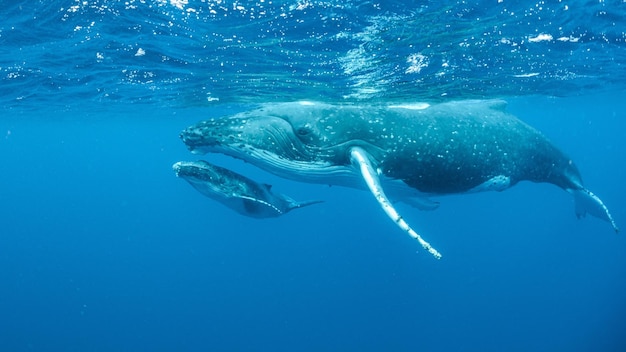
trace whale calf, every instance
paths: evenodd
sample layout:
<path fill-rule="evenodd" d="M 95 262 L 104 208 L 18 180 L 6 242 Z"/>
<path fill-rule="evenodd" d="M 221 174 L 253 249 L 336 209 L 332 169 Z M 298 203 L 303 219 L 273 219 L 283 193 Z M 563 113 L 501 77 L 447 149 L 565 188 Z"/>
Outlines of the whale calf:
<path fill-rule="evenodd" d="M 615 231 L 619 230 L 608 209 L 598 197 L 584 187 L 580 174 L 573 161 L 551 143 L 538 131 L 505 111 L 506 102 L 499 100 L 467 100 L 437 104 L 361 105 L 312 102 L 296 102 L 265 104 L 257 109 L 223 117 L 205 120 L 183 130 L 180 137 L 193 154 L 220 153 L 241 159 L 276 175 L 298 181 L 369 189 L 389 217 L 404 231 L 419 241 L 425 249 L 439 259 L 440 254 L 409 226 L 392 204 L 397 200 L 425 209 L 435 209 L 438 204 L 429 198 L 433 196 L 492 190 L 502 191 L 522 181 L 551 183 L 571 193 L 576 201 L 575 212 L 580 218 L 588 213 L 610 223 Z"/>
<path fill-rule="evenodd" d="M 256 218 L 262 218 L 277 217 L 285 214 L 294 209 L 321 202 L 319 201 L 297 202 L 285 195 L 273 192 L 270 185 L 259 183 L 232 171 L 201 160 L 188 162 L 182 161 L 174 164 L 173 168 L 177 176 L 184 179 L 202 194 L 219 202 L 243 215 Z"/>

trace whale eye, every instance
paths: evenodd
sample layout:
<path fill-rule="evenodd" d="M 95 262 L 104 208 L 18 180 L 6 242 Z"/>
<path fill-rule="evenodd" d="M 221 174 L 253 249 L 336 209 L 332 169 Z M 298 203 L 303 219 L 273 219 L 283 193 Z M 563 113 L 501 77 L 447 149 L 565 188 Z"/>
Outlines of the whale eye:
<path fill-rule="evenodd" d="M 306 144 L 310 144 L 316 142 L 318 138 L 317 131 L 310 123 L 306 123 L 298 126 L 294 126 L 294 130 L 293 132 L 298 139 L 302 142 Z"/>
<path fill-rule="evenodd" d="M 296 132 L 299 136 L 306 136 L 310 134 L 311 133 L 311 129 L 307 126 L 305 126 L 297 129 Z"/>

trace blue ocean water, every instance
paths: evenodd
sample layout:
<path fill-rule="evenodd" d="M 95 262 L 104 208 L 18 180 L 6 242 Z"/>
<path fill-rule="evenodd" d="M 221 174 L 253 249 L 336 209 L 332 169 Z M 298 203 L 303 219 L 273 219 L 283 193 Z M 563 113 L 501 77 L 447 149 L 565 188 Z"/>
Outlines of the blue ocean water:
<path fill-rule="evenodd" d="M 626 242 L 605 223 L 595 218 L 576 219 L 570 195 L 551 185 L 524 182 L 504 192 L 442 197 L 440 209 L 427 213 L 400 205 L 404 217 L 445 256 L 438 262 L 392 224 L 367 192 L 287 181 L 226 157 L 214 155 L 205 157 L 299 199 L 324 199 L 325 203 L 294 211 L 280 218 L 259 220 L 243 217 L 201 195 L 172 173 L 173 162 L 194 159 L 177 136 L 182 129 L 203 119 L 243 111 L 264 102 L 304 99 L 351 103 L 435 101 L 470 98 L 503 98 L 509 102 L 508 110 L 544 133 L 576 162 L 588 187 L 605 201 L 619 225 L 626 227 L 625 153 L 626 103 L 626 4 L 622 1 L 419 1 L 192 1 L 67 1 L 56 1 L 0 2 L 0 220 L 0 351 L 29 351 L 621 351 L 626 350 Z"/>

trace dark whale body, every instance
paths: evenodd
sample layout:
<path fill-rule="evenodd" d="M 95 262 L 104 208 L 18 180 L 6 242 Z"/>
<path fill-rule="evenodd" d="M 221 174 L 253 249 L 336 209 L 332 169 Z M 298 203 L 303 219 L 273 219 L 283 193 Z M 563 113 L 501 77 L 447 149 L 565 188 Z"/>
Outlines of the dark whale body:
<path fill-rule="evenodd" d="M 611 223 L 614 229 L 618 229 L 609 212 L 600 199 L 584 187 L 580 174 L 573 161 L 546 139 L 541 133 L 505 111 L 505 102 L 496 100 L 484 101 L 470 100 L 431 105 L 424 104 L 390 105 L 336 105 L 306 102 L 267 104 L 258 109 L 226 117 L 206 120 L 183 130 L 181 138 L 191 151 L 197 153 L 221 153 L 242 159 L 277 175 L 305 182 L 324 183 L 370 189 L 388 215 L 397 222 L 401 220 L 388 198 L 411 203 L 421 208 L 434 209 L 437 204 L 428 200 L 428 196 L 492 190 L 501 191 L 521 181 L 544 182 L 551 183 L 573 194 L 576 201 L 576 212 L 579 217 L 589 213 Z"/>
<path fill-rule="evenodd" d="M 294 209 L 312 204 L 319 203 L 319 201 L 297 202 L 289 197 L 272 191 L 270 185 L 258 183 L 246 177 L 232 171 L 201 160 L 190 162 L 177 162 L 172 166 L 177 176 L 186 180 L 199 192 L 219 202 L 243 215 L 256 218 L 262 218 L 277 217 L 285 214 Z"/>
<path fill-rule="evenodd" d="M 507 177 L 509 187 L 523 180 L 552 183 L 564 189 L 579 188 L 582 183 L 579 172 L 573 162 L 553 145 L 538 131 L 511 115 L 503 112 L 504 102 L 469 102 L 438 105 L 424 109 L 413 110 L 404 108 L 383 109 L 385 123 L 369 129 L 367 135 L 359 133 L 358 138 L 381 147 L 386 151 L 378 164 L 383 173 L 389 177 L 402 180 L 409 186 L 427 194 L 444 194 L 468 192 L 499 176 Z M 367 118 L 366 114 L 352 117 L 363 125 Z"/>

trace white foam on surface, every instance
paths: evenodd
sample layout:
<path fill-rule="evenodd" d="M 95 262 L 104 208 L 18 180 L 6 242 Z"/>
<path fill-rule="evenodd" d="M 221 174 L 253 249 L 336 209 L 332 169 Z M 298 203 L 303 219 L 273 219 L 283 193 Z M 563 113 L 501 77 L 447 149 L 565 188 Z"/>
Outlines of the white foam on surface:
<path fill-rule="evenodd" d="M 553 39 L 552 35 L 543 33 L 541 33 L 534 37 L 529 37 L 528 40 L 530 42 L 535 42 L 548 41 L 552 41 Z"/>
<path fill-rule="evenodd" d="M 390 108 L 395 109 L 421 110 L 422 110 L 426 109 L 430 107 L 430 104 L 421 102 L 421 103 L 400 104 L 387 106 Z"/>

